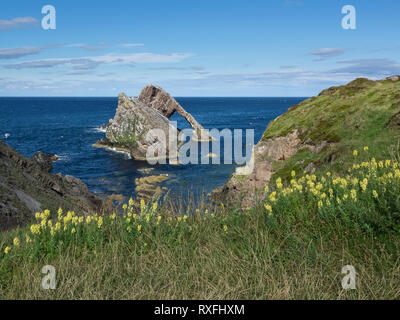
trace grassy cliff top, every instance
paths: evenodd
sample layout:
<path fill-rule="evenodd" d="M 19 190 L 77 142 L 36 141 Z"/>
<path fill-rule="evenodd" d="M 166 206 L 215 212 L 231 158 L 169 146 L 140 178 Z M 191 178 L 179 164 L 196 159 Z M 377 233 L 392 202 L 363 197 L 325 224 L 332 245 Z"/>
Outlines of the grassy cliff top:
<path fill-rule="evenodd" d="M 396 146 L 400 137 L 400 81 L 387 80 L 373 81 L 363 78 L 359 78 L 344 86 L 332 87 L 323 91 L 318 95 L 290 108 L 286 113 L 271 122 L 264 134 L 262 140 L 286 135 L 298 129 L 300 133 L 301 142 L 305 144 L 317 145 L 324 141 L 329 144 L 317 154 L 302 149 L 293 158 L 286 161 L 285 165 L 277 169 L 283 176 L 290 170 L 302 169 L 311 162 L 318 167 L 327 162 L 332 163 L 334 158 L 336 166 L 342 167 L 349 162 L 353 155 L 353 150 L 361 150 L 366 146 L 376 155 L 384 157 L 393 156 L 393 152 L 399 149 Z M 295 165 L 301 159 L 302 165 Z"/>

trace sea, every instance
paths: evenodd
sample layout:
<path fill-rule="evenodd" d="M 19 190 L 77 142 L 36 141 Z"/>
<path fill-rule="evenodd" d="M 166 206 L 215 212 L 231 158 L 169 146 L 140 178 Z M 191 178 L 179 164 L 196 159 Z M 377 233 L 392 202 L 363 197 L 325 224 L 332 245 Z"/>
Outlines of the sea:
<path fill-rule="evenodd" d="M 55 154 L 59 157 L 53 164 L 53 173 L 60 173 L 77 177 L 87 184 L 90 191 L 102 197 L 113 194 L 118 194 L 128 198 L 135 195 L 135 178 L 151 175 L 168 175 L 168 179 L 159 185 L 177 197 L 185 197 L 192 193 L 207 194 L 225 183 L 235 170 L 237 164 L 211 164 L 199 164 L 177 165 L 162 164 L 152 165 L 144 161 L 133 160 L 128 154 L 108 149 L 93 148 L 93 143 L 105 137 L 105 133 L 99 128 L 114 117 L 118 102 L 117 97 L 0 97 L 0 139 L 25 156 L 30 157 L 37 151 Z M 179 97 L 175 99 L 206 129 L 243 129 L 254 129 L 254 143 L 258 143 L 270 121 L 286 112 L 288 108 L 306 99 L 305 97 L 242 98 L 212 97 Z M 188 123 L 176 113 L 169 119 L 177 121 L 179 130 L 189 128 Z M 243 153 L 246 142 L 243 138 Z"/>

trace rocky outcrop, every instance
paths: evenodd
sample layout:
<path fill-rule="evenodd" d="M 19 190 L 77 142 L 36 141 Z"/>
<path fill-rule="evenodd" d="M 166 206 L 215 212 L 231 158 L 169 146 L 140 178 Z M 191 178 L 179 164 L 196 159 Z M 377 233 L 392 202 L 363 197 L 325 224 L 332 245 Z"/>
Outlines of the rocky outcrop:
<path fill-rule="evenodd" d="M 201 138 L 207 140 L 211 138 L 204 132 L 202 138 L 201 134 L 204 129 L 195 119 L 190 113 L 186 112 L 184 108 L 169 94 L 166 91 L 159 87 L 154 85 L 148 85 L 141 90 L 138 100 L 142 102 L 163 114 L 168 119 L 176 112 L 186 119 L 197 135 L 196 139 L 200 140 Z"/>
<path fill-rule="evenodd" d="M 261 140 L 254 148 L 253 157 L 251 161 L 254 170 L 247 172 L 248 167 L 239 167 L 225 185 L 215 190 L 212 196 L 213 200 L 217 202 L 226 202 L 226 200 L 233 202 L 239 201 L 243 207 L 252 206 L 264 197 L 263 193 L 265 186 L 270 182 L 272 175 L 277 171 L 274 167 L 277 163 L 282 162 L 293 156 L 301 149 L 307 149 L 313 152 L 319 152 L 323 148 L 329 144 L 322 142 L 316 146 L 301 142 L 299 131 L 296 129 L 291 133 L 285 136 Z M 312 171 L 311 167 L 308 171 Z"/>
<path fill-rule="evenodd" d="M 160 175 L 156 176 L 148 176 L 140 178 L 136 178 L 135 181 L 136 186 L 135 190 L 137 195 L 135 198 L 139 200 L 143 199 L 147 203 L 153 201 L 157 201 L 159 197 L 160 197 L 162 193 L 162 189 L 160 188 L 158 184 L 168 179 L 168 175 Z"/>
<path fill-rule="evenodd" d="M 106 132 L 106 139 L 98 142 L 93 146 L 102 147 L 113 147 L 130 153 L 133 158 L 139 160 L 146 160 L 146 152 L 151 145 L 156 151 L 154 155 L 155 158 L 162 157 L 170 152 L 168 143 L 166 144 L 158 135 L 152 133 L 152 129 L 157 129 L 163 131 L 167 142 L 169 141 L 169 136 L 170 132 L 176 135 L 176 129 L 172 126 L 167 118 L 159 112 L 135 98 L 131 98 L 122 92 L 118 98 L 118 107 L 114 118 L 105 126 Z M 165 148 L 165 154 L 160 154 Z"/>
<path fill-rule="evenodd" d="M 177 150 L 179 146 L 178 141 L 174 149 L 170 151 L 169 136 L 172 133 L 174 141 L 178 140 L 178 130 L 170 123 L 169 119 L 176 111 L 185 118 L 198 134 L 193 135 L 194 138 L 200 140 L 198 137 L 204 138 L 208 141 L 210 138 L 207 131 L 201 131 L 205 129 L 187 112 L 180 106 L 178 102 L 160 87 L 149 85 L 142 90 L 138 98 L 130 97 L 123 93 L 118 96 L 118 106 L 115 116 L 106 125 L 102 127 L 106 132 L 106 138 L 97 142 L 93 147 L 111 147 L 117 150 L 129 152 L 134 159 L 139 160 L 148 160 L 146 156 L 148 150 L 150 146 L 155 150 L 154 158 L 158 159 L 164 157 L 176 158 Z M 158 135 L 153 133 L 151 129 L 157 129 L 163 132 L 166 139 L 164 142 Z"/>
<path fill-rule="evenodd" d="M 54 212 L 61 206 L 64 210 L 74 210 L 78 214 L 86 214 L 92 212 L 101 212 L 103 204 L 102 200 L 89 192 L 87 187 L 81 180 L 71 176 L 64 176 L 60 174 L 51 174 L 51 162 L 55 159 L 53 155 L 46 155 L 40 152 L 36 153 L 32 158 L 26 158 L 0 140 L 0 230 L 8 229 L 15 226 L 22 225 L 32 219 L 34 213 L 42 210 L 49 209 Z"/>
<path fill-rule="evenodd" d="M 292 173 L 297 177 L 305 172 L 313 173 L 322 170 L 328 170 L 333 173 L 341 175 L 344 165 L 351 165 L 354 159 L 353 151 L 358 149 L 360 153 L 368 145 L 370 150 L 382 150 L 381 145 L 387 145 L 387 150 L 397 150 L 400 136 L 400 76 L 394 76 L 381 80 L 374 81 L 364 78 L 358 78 L 345 85 L 332 87 L 322 91 L 319 95 L 303 101 L 297 105 L 289 108 L 287 112 L 270 122 L 259 143 L 255 146 L 252 161 L 254 168 L 253 172 L 247 167 L 238 168 L 228 182 L 213 193 L 212 198 L 215 202 L 238 202 L 243 207 L 257 205 L 265 197 L 264 190 L 265 186 L 269 184 L 270 190 L 276 187 L 274 180 L 279 177 L 285 184 L 289 184 L 293 178 Z M 385 152 L 380 155 L 386 159 L 394 156 L 395 151 Z"/>
<path fill-rule="evenodd" d="M 32 160 L 34 160 L 44 171 L 49 172 L 52 170 L 52 162 L 58 160 L 58 157 L 54 154 L 44 154 L 43 152 L 39 151 L 38 152 L 37 151 L 33 157 L 32 155 Z"/>
<path fill-rule="evenodd" d="M 391 76 L 386 78 L 386 80 L 390 80 L 394 82 L 400 81 L 400 75 L 395 75 L 397 76 Z"/>

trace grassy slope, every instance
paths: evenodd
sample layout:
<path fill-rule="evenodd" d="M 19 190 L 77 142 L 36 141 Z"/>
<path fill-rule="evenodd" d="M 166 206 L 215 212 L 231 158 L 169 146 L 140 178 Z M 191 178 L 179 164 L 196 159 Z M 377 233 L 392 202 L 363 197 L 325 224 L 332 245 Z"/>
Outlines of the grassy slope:
<path fill-rule="evenodd" d="M 398 140 L 400 136 L 400 125 L 388 125 L 393 116 L 400 112 L 400 82 L 394 82 L 389 80 L 377 81 L 370 81 L 366 79 L 356 79 L 347 85 L 339 87 L 333 87 L 324 91 L 318 96 L 307 100 L 289 109 L 287 113 L 271 122 L 264 134 L 262 139 L 286 135 L 296 128 L 301 129 L 301 141 L 317 145 L 323 141 L 332 143 L 329 147 L 325 147 L 318 155 L 307 150 L 301 150 L 292 159 L 288 159 L 284 164 L 276 167 L 277 175 L 287 179 L 291 170 L 302 171 L 311 161 L 318 167 L 329 166 L 329 170 L 340 171 L 352 160 L 352 150 L 361 148 L 368 143 L 371 153 L 384 157 L 389 157 L 393 146 Z M 334 156 L 333 166 L 327 161 Z M 301 164 L 297 164 L 298 160 L 306 160 Z"/>
<path fill-rule="evenodd" d="M 371 166 L 354 173 L 344 170 L 355 162 L 369 161 L 373 155 L 378 160 L 389 158 L 390 148 L 396 141 L 396 129 L 387 127 L 388 120 L 399 110 L 399 84 L 389 82 L 369 83 L 357 81 L 354 89 L 350 86 L 304 102 L 270 125 L 263 138 L 287 134 L 294 126 L 302 128 L 304 141 L 310 138 L 316 143 L 322 140 L 335 141 L 333 148 L 314 155 L 304 152 L 299 155 L 324 163 L 329 153 L 334 151 L 337 161 L 329 169 L 348 174 L 349 188 L 333 184 L 333 177 L 324 176 L 323 189 L 315 196 L 304 178 L 304 192 L 280 190 L 272 183 L 269 192 L 278 191 L 277 201 L 270 201 L 271 197 L 267 194 L 266 202 L 271 204 L 273 213 L 269 215 L 263 203 L 242 213 L 239 209 L 221 207 L 210 209 L 208 215 L 202 207 L 199 214 L 186 220 L 172 216 L 170 208 L 145 209 L 141 218 L 118 217 L 114 220 L 106 217 L 100 229 L 96 223 L 76 225 L 77 232 L 72 234 L 73 225 L 68 221 L 66 230 L 50 236 L 48 227 L 39 236 L 33 236 L 28 229 L 19 229 L 0 235 L 0 298 L 30 298 L 189 299 L 360 299 L 399 298 L 400 200 L 400 179 L 387 176 L 396 172 L 392 161 L 393 168 L 378 168 L 376 174 Z M 46 263 L 56 267 L 58 286 L 56 291 L 41 290 L 41 269 Z M 357 273 L 357 290 L 345 291 L 341 288 L 341 268 L 348 264 L 355 266 Z M 362 191 L 359 184 L 350 185 L 355 175 L 361 180 L 367 176 L 369 182 L 366 191 Z M 331 204 L 318 205 L 322 192 L 329 194 L 328 188 L 332 188 Z M 280 173 L 285 173 L 294 168 L 299 172 L 296 162 L 289 159 Z M 353 187 L 357 192 L 357 201 L 345 198 Z M 24 244 L 26 232 L 34 239 L 34 243 Z M 20 246 L 12 246 L 12 239 L 16 236 L 20 239 Z M 12 249 L 8 254 L 2 253 L 7 245 Z M 353 149 L 359 150 L 359 157 L 353 157 Z M 378 192 L 379 198 L 372 197 L 372 189 Z M 370 152 L 362 150 L 365 145 L 369 146 Z M 369 86 L 364 90 L 359 90 L 359 86 Z M 318 181 L 322 181 L 322 174 L 318 174 Z M 139 233 L 137 225 L 143 226 Z M 158 215 L 163 217 L 158 224 Z"/>

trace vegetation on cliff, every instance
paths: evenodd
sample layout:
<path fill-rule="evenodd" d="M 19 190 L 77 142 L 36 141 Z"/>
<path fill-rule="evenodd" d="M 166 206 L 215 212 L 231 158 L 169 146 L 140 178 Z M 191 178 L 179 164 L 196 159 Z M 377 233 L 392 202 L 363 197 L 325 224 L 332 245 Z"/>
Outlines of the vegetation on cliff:
<path fill-rule="evenodd" d="M 366 143 L 371 153 L 380 158 L 393 158 L 398 150 L 400 135 L 400 77 L 392 77 L 385 80 L 373 81 L 363 78 L 357 79 L 344 86 L 334 87 L 325 90 L 318 95 L 290 108 L 286 113 L 270 122 L 260 142 L 254 148 L 254 169 L 252 174 L 245 176 L 234 175 L 226 184 L 215 192 L 214 198 L 223 201 L 236 203 L 242 207 L 255 205 L 262 200 L 264 186 L 278 178 L 290 183 L 292 170 L 301 175 L 304 171 L 311 173 L 329 171 L 343 175 L 346 167 L 350 165 L 353 160 L 353 150 L 361 150 Z"/>
<path fill-rule="evenodd" d="M 313 168 L 334 167 L 329 169 L 343 173 L 343 167 L 352 161 L 352 150 L 362 148 L 363 144 L 368 143 L 371 153 L 385 158 L 392 156 L 400 136 L 400 81 L 394 81 L 390 79 L 379 81 L 373 81 L 359 77 L 345 86 L 333 87 L 323 91 L 319 95 L 290 108 L 285 114 L 272 121 L 263 135 L 263 140 L 284 136 L 296 129 L 299 131 L 300 145 L 305 144 L 317 145 L 326 142 L 325 147 L 319 152 L 313 152 L 307 149 L 299 149 L 297 154 L 292 159 L 288 159 L 282 163 L 276 164 L 275 169 L 275 176 L 290 179 L 290 172 L 294 170 L 300 172 L 309 166 Z"/>
<path fill-rule="evenodd" d="M 0 298 L 21 298 L 182 299 L 335 299 L 398 298 L 400 262 L 397 254 L 400 248 L 400 169 L 398 161 L 390 159 L 374 159 L 366 147 L 351 154 L 354 160 L 344 176 L 333 174 L 297 176 L 293 171 L 291 183 L 287 184 L 279 179 L 265 189 L 264 201 L 244 211 L 220 205 L 212 209 L 200 208 L 194 215 L 174 214 L 165 207 L 158 207 L 157 202 L 146 206 L 143 200 L 138 212 L 132 200 L 125 206 L 122 214 L 79 216 L 72 212 L 54 212 L 46 211 L 36 214 L 36 220 L 31 226 L 3 234 L 0 243 Z M 346 265 L 353 265 L 357 272 L 357 290 L 344 291 L 341 285 L 341 268 Z M 53 265 L 57 271 L 57 289 L 48 291 L 41 289 L 42 265 Z"/>
<path fill-rule="evenodd" d="M 268 183 L 263 183 L 260 198 L 250 206 L 227 206 L 221 203 L 199 207 L 193 212 L 173 210 L 166 204 L 141 202 L 137 208 L 132 200 L 123 207 L 123 212 L 110 212 L 106 215 L 93 214 L 85 216 L 66 210 L 39 211 L 31 225 L 0 234 L 0 298 L 104 299 L 399 299 L 400 245 L 400 165 L 398 141 L 399 137 L 400 82 L 389 80 L 374 82 L 360 78 L 346 86 L 329 89 L 293 108 L 270 124 L 258 146 L 255 174 L 269 170 Z M 41 286 L 43 265 L 55 266 L 57 286 L 56 290 L 43 290 Z M 355 290 L 343 290 L 341 269 L 347 265 L 353 265 L 357 273 Z M 274 158 L 266 155 L 267 146 L 276 147 Z M 261 161 L 268 161 L 268 166 L 260 166 Z M 243 182 L 249 184 L 251 177 Z"/>

